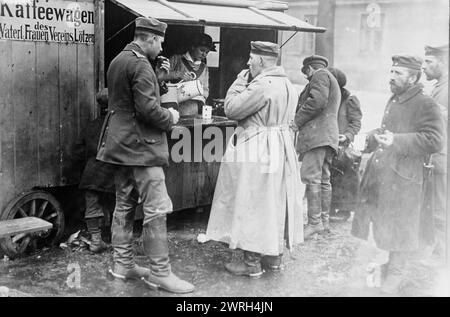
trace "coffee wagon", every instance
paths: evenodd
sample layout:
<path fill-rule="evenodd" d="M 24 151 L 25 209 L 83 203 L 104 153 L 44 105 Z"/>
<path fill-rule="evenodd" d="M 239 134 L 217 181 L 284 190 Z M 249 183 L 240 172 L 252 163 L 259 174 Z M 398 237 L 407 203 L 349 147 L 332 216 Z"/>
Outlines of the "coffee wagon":
<path fill-rule="evenodd" d="M 30 245 L 58 241 L 64 230 L 64 211 L 51 193 L 53 189 L 78 183 L 80 172 L 74 168 L 71 158 L 75 142 L 88 121 L 97 116 L 95 93 L 106 86 L 105 71 L 113 58 L 132 40 L 134 29 L 133 21 L 138 16 L 152 16 L 168 23 L 163 56 L 179 53 L 188 46 L 192 35 L 199 32 L 209 33 L 218 44 L 218 52 L 209 55 L 210 83 L 210 96 L 206 104 L 222 99 L 237 73 L 246 67 L 250 40 L 264 40 L 282 43 L 282 31 L 319 32 L 326 31 L 282 13 L 288 8 L 286 3 L 271 1 L 180 0 L 176 2 L 161 0 L 93 0 L 77 1 L 55 0 L 0 0 L 0 220 L 16 219 L 34 216 L 52 222 L 53 228 L 40 236 L 22 233 L 1 239 L 1 245 L 5 253 L 13 255 L 20 254 Z M 175 210 L 210 205 L 220 162 L 173 162 L 166 171 L 167 185 Z M 193 129 L 200 124 L 202 133 L 209 125 L 224 129 L 235 126 L 235 122 L 216 116 L 207 125 L 193 117 L 180 120 L 179 126 Z M 178 140 L 168 140 L 171 146 Z"/>

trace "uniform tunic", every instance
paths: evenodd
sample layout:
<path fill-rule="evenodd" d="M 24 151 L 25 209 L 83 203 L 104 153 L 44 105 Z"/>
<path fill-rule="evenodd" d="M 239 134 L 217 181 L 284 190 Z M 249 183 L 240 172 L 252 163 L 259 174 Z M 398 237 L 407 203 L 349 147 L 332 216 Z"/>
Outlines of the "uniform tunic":
<path fill-rule="evenodd" d="M 150 63 L 139 46 L 135 42 L 127 45 L 121 53 L 114 59 L 109 68 L 107 76 L 108 80 L 109 96 L 108 114 L 103 127 L 98 150 L 97 159 L 109 163 L 131 166 L 168 166 L 169 154 L 166 132 L 172 127 L 172 116 L 169 110 L 161 107 L 158 81 Z"/>

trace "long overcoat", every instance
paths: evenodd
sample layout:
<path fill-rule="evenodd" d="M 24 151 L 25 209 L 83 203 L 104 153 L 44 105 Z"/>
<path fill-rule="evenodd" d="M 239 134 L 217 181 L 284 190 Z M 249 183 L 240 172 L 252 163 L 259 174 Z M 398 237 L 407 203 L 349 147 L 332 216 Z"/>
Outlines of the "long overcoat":
<path fill-rule="evenodd" d="M 333 150 L 337 152 L 338 146 L 338 129 L 337 116 L 341 98 L 341 94 L 339 86 L 335 77 L 326 69 L 324 68 L 318 70 L 313 74 L 311 79 L 302 92 L 299 98 L 295 119 L 295 123 L 299 129 L 298 134 L 298 139 L 296 145 L 297 151 L 300 155 L 314 148 L 325 146 L 330 146 Z"/>
<path fill-rule="evenodd" d="M 443 146 L 443 123 L 438 106 L 430 97 L 423 94 L 422 86 L 418 83 L 400 96 L 394 95 L 389 99 L 382 122 L 382 127 L 369 133 L 367 140 L 367 152 L 374 152 L 369 160 L 361 182 L 361 195 L 360 202 L 353 221 L 352 234 L 363 239 L 367 239 L 369 234 L 369 225 L 372 221 L 373 235 L 376 243 L 379 248 L 390 251 L 412 251 L 433 241 L 432 202 L 423 199 L 430 183 L 428 175 L 430 171 L 423 165 L 428 161 L 431 154 L 439 151 Z M 381 132 L 388 130 L 394 133 L 393 145 L 384 149 L 379 147 L 373 135 Z"/>
<path fill-rule="evenodd" d="M 169 155 L 166 131 L 170 130 L 173 124 L 172 115 L 169 110 L 161 107 L 160 100 L 159 86 L 156 75 L 149 61 L 140 47 L 135 43 L 129 43 L 119 55 L 114 58 L 109 67 L 107 74 L 107 80 L 109 92 L 108 113 L 103 126 L 98 149 L 97 159 L 109 163 L 132 166 L 168 166 Z"/>
<path fill-rule="evenodd" d="M 100 161 L 96 159 L 97 149 L 101 130 L 105 116 L 99 116 L 99 117 L 89 122 L 86 127 L 82 132 L 82 136 L 77 140 L 76 149 L 74 155 L 80 158 L 84 162 L 86 163 L 80 181 L 79 188 L 111 193 L 115 193 L 114 184 L 114 176 L 115 166 L 111 164 Z"/>
<path fill-rule="evenodd" d="M 238 248 L 267 255 L 278 255 L 283 253 L 285 237 L 289 248 L 303 241 L 303 225 L 302 202 L 300 193 L 304 192 L 304 185 L 300 183 L 299 166 L 294 147 L 293 134 L 288 125 L 294 116 L 298 98 L 298 94 L 281 67 L 274 67 L 265 70 L 248 83 L 248 70 L 241 72 L 228 91 L 225 101 L 225 114 L 231 119 L 238 121 L 235 143 L 232 137 L 223 156 L 213 200 L 206 236 L 210 239 L 227 243 L 231 249 Z"/>

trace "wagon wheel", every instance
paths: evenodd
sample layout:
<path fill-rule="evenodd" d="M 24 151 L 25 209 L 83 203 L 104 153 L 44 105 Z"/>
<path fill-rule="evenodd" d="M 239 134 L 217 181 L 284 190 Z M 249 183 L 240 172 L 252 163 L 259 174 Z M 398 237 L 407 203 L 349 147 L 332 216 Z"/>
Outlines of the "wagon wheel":
<path fill-rule="evenodd" d="M 23 233 L 0 239 L 0 245 L 5 253 L 12 257 L 14 257 L 24 253 L 28 247 L 35 249 L 40 248 L 49 244 L 56 244 L 61 237 L 64 231 L 64 215 L 60 204 L 52 195 L 44 191 L 31 191 L 22 194 L 18 197 L 11 201 L 1 214 L 0 220 L 8 220 L 34 216 L 45 220 L 53 224 L 53 228 L 45 232 L 29 233 Z"/>

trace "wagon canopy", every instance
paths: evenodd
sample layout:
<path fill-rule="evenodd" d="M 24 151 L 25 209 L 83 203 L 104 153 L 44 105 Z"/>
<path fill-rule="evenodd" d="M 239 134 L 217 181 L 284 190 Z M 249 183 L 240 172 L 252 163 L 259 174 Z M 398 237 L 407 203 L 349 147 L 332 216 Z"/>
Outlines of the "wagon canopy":
<path fill-rule="evenodd" d="M 326 28 L 317 27 L 282 12 L 282 10 L 275 10 L 259 9 L 254 6 L 232 6 L 220 1 L 215 1 L 217 4 L 212 1 L 192 0 L 191 1 L 181 0 L 182 2 L 159 0 L 111 0 L 112 2 L 138 16 L 153 17 L 174 24 L 201 25 L 225 27 L 244 27 L 264 29 L 271 29 L 283 31 L 324 32 Z M 258 3 L 255 1 L 247 1 L 246 3 Z"/>

